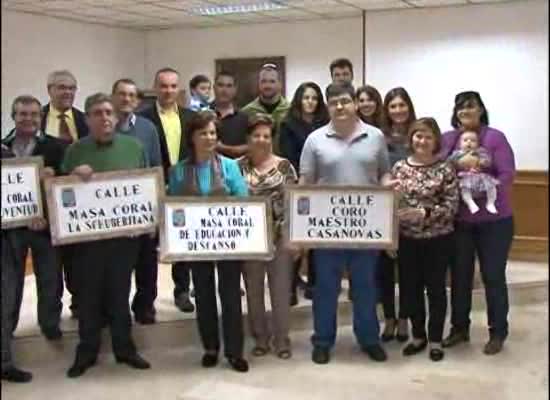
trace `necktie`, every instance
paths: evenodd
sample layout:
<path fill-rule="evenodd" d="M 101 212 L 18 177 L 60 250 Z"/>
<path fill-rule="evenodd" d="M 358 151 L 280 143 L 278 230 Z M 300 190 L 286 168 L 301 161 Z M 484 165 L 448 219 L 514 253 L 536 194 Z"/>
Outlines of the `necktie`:
<path fill-rule="evenodd" d="M 65 113 L 58 115 L 59 121 L 59 138 L 70 143 L 74 142 L 73 141 L 73 138 L 70 132 L 70 130 L 66 120 L 67 116 Z"/>

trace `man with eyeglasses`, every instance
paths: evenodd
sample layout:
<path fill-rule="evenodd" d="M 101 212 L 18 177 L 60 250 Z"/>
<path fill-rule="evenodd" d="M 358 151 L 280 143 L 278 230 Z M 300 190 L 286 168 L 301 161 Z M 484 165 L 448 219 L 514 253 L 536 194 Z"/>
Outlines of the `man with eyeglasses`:
<path fill-rule="evenodd" d="M 300 161 L 300 183 L 305 184 L 342 185 L 381 185 L 392 188 L 398 183 L 391 179 L 389 158 L 383 133 L 379 129 L 363 123 L 357 116 L 357 103 L 354 88 L 349 84 L 330 84 L 326 91 L 326 95 L 329 113 L 331 119 L 329 124 L 311 133 L 306 139 Z M 349 270 L 353 303 L 354 332 L 362 351 L 375 361 L 385 361 L 387 356 L 379 341 L 379 326 L 376 310 L 376 288 L 375 273 L 379 251 L 367 249 L 317 249 L 313 251 L 316 278 L 313 299 L 314 333 L 312 337 L 313 350 L 312 359 L 317 364 L 327 364 L 330 360 L 330 350 L 335 345 L 337 308 L 342 275 L 347 266 Z"/>
<path fill-rule="evenodd" d="M 1 279 L 2 283 L 1 298 L 2 305 L 1 322 L 1 360 L 2 370 L 1 379 L 11 382 L 22 383 L 30 382 L 33 376 L 30 372 L 17 368 L 13 359 L 12 348 L 12 337 L 13 318 L 14 310 L 17 306 L 16 301 L 17 291 L 16 287 L 19 273 L 18 268 L 21 264 L 18 259 L 16 250 L 19 246 L 19 237 L 17 229 L 1 229 Z M 15 157 L 9 148 L 2 144 L 1 149 L 1 155 L 2 159 Z"/>
<path fill-rule="evenodd" d="M 88 127 L 87 127 L 84 114 L 73 106 L 74 101 L 77 88 L 77 81 L 73 74 L 67 70 L 58 70 L 49 74 L 47 81 L 47 88 L 50 99 L 50 103 L 46 104 L 43 109 L 43 116 L 41 124 L 41 130 L 70 143 L 88 134 Z"/>
<path fill-rule="evenodd" d="M 61 301 L 63 286 L 61 266 L 57 249 L 52 246 L 50 234 L 47 228 L 47 221 L 43 218 L 37 218 L 29 227 L 16 229 L 18 238 L 17 244 L 14 248 L 16 260 L 15 305 L 12 315 L 12 332 L 17 326 L 22 300 L 25 277 L 25 263 L 29 249 L 31 250 L 34 272 L 37 284 L 38 310 L 38 322 L 42 332 L 48 340 L 59 340 L 63 336 L 59 326 L 62 307 Z M 51 176 L 59 174 L 64 153 L 64 145 L 60 140 L 40 131 L 41 111 L 41 103 L 33 96 L 24 95 L 16 98 L 12 104 L 12 117 L 15 123 L 15 128 L 12 133 L 1 142 L 16 157 L 40 156 L 44 159 L 45 173 Z"/>
<path fill-rule="evenodd" d="M 49 74 L 47 80 L 47 90 L 51 101 L 42 108 L 41 131 L 60 139 L 66 146 L 89 134 L 84 113 L 73 106 L 77 89 L 77 81 L 74 75 L 68 70 L 56 70 Z M 78 318 L 78 309 L 77 290 L 73 270 L 73 265 L 74 245 L 67 245 L 60 248 L 66 286 L 71 295 L 71 303 L 70 307 L 72 318 Z"/>
<path fill-rule="evenodd" d="M 279 135 L 281 121 L 284 119 L 290 107 L 290 103 L 282 96 L 282 85 L 278 68 L 275 64 L 267 63 L 262 66 L 258 75 L 258 88 L 259 96 L 254 100 L 245 106 L 242 111 L 251 116 L 260 113 L 270 115 L 275 123 L 275 128 L 273 132 L 273 150 L 275 154 L 280 155 L 278 134 Z"/>

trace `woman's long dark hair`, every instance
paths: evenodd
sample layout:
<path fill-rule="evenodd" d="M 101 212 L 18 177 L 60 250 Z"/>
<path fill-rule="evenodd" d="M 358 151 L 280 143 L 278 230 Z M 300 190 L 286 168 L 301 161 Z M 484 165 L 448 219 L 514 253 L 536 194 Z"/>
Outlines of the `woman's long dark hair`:
<path fill-rule="evenodd" d="M 405 89 L 401 87 L 397 87 L 390 90 L 386 95 L 384 99 L 384 126 L 386 134 L 390 134 L 393 126 L 393 122 L 390 117 L 388 111 L 390 102 L 399 96 L 407 105 L 409 110 L 409 114 L 408 118 L 406 122 L 406 128 L 405 135 L 412 122 L 416 120 L 416 115 L 414 107 L 411 99 L 408 93 Z"/>
<path fill-rule="evenodd" d="M 197 131 L 206 128 L 212 121 L 216 126 L 216 131 L 218 131 L 218 120 L 216 115 L 213 111 L 205 110 L 194 113 L 186 123 L 185 130 L 185 143 L 187 147 L 189 156 L 188 157 L 190 163 L 195 165 L 196 161 L 196 151 L 195 146 L 193 140 L 193 134 Z"/>
<path fill-rule="evenodd" d="M 303 120 L 303 116 L 302 99 L 307 88 L 313 89 L 316 93 L 318 99 L 318 103 L 314 113 L 313 121 L 324 124 L 329 122 L 328 111 L 320 88 L 315 82 L 305 82 L 300 84 L 295 93 L 290 106 L 287 116 L 296 120 Z"/>
<path fill-rule="evenodd" d="M 451 125 L 457 130 L 460 126 L 460 122 L 457 115 L 458 111 L 466 107 L 475 103 L 480 107 L 481 111 L 480 121 L 482 125 L 489 126 L 489 117 L 488 112 L 483 102 L 479 93 L 474 91 L 467 91 L 459 93 L 455 96 L 455 103 L 451 120 Z"/>
<path fill-rule="evenodd" d="M 382 99 L 380 94 L 378 90 L 374 87 L 370 85 L 366 85 L 358 88 L 356 92 L 356 97 L 358 102 L 361 94 L 365 93 L 372 100 L 376 103 L 376 107 L 374 112 L 371 117 L 366 117 L 358 110 L 357 115 L 366 123 L 372 125 L 380 129 L 382 129 L 385 122 L 384 117 L 384 107 Z"/>

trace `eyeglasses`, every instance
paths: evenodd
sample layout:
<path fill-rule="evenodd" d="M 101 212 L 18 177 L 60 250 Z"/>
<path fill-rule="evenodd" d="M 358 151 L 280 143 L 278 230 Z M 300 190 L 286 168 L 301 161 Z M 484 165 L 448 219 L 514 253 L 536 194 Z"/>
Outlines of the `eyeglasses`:
<path fill-rule="evenodd" d="M 345 106 L 349 105 L 354 102 L 353 101 L 353 100 L 349 98 L 340 98 L 342 99 L 337 99 L 329 100 L 326 104 L 330 107 L 337 107 L 338 105 Z"/>
<path fill-rule="evenodd" d="M 61 91 L 68 91 L 75 92 L 77 89 L 76 85 L 74 85 L 70 86 L 61 84 L 62 85 L 56 85 L 56 88 Z"/>
<path fill-rule="evenodd" d="M 15 116 L 22 118 L 34 118 L 32 119 L 38 118 L 41 116 L 41 112 L 31 112 L 23 111 L 19 111 L 15 113 Z"/>

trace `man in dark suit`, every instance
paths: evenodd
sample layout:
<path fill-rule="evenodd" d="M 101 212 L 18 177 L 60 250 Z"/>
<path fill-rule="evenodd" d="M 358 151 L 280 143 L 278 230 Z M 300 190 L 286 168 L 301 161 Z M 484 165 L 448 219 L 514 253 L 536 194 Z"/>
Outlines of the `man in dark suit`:
<path fill-rule="evenodd" d="M 179 107 L 177 103 L 179 89 L 179 73 L 171 68 L 162 68 L 155 75 L 154 87 L 157 94 L 157 100 L 154 105 L 141 112 L 142 116 L 148 118 L 156 127 L 159 134 L 161 155 L 165 178 L 166 180 L 170 168 L 179 161 L 187 157 L 188 151 L 185 144 L 185 125 L 193 112 L 187 109 Z M 194 306 L 190 299 L 189 293 L 190 281 L 190 269 L 177 263 L 172 266 L 172 277 L 175 285 L 174 292 L 175 305 L 183 312 L 194 312 Z"/>
<path fill-rule="evenodd" d="M 47 82 L 47 88 L 50 99 L 50 103 L 44 106 L 41 124 L 41 130 L 52 136 L 59 138 L 70 143 L 89 134 L 84 114 L 73 106 L 74 101 L 77 88 L 77 81 L 73 74 L 67 70 L 59 70 L 49 74 Z"/>
<path fill-rule="evenodd" d="M 58 340 L 63 336 L 59 327 L 62 305 L 61 300 L 63 284 L 61 266 L 57 249 L 52 246 L 46 220 L 42 218 L 37 223 L 25 228 L 18 228 L 18 244 L 15 250 L 19 263 L 17 267 L 15 303 L 13 330 L 16 328 L 22 299 L 25 273 L 25 261 L 30 248 L 33 260 L 33 267 L 37 282 L 38 312 L 38 322 L 45 337 L 49 340 Z M 60 140 L 40 131 L 41 105 L 37 99 L 31 96 L 24 95 L 16 98 L 12 105 L 12 117 L 15 123 L 15 128 L 12 134 L 5 138 L 2 142 L 16 157 L 24 157 L 39 156 L 43 157 L 44 164 L 50 175 L 59 174 L 64 152 L 64 145 Z"/>
<path fill-rule="evenodd" d="M 12 334 L 14 311 L 17 306 L 16 302 L 17 290 L 17 279 L 18 273 L 17 269 L 21 264 L 18 259 L 16 250 L 19 246 L 18 241 L 18 229 L 1 229 L 1 278 L 2 282 L 1 299 L 2 305 L 1 322 L 1 338 L 2 372 L 1 379 L 13 382 L 24 383 L 32 380 L 32 373 L 16 368 L 12 355 Z M 2 144 L 1 151 L 1 159 L 14 157 L 14 154 L 7 147 Z"/>
<path fill-rule="evenodd" d="M 41 123 L 41 131 L 58 138 L 68 145 L 69 144 L 87 135 L 88 129 L 84 113 L 73 106 L 77 87 L 77 81 L 73 74 L 67 70 L 59 70 L 49 73 L 47 80 L 47 90 L 51 101 L 43 107 L 43 113 Z M 74 319 L 78 317 L 78 304 L 76 292 L 76 285 L 74 277 L 72 260 L 74 249 L 73 245 L 60 246 L 60 253 L 64 270 L 65 280 L 66 286 L 72 296 L 70 308 Z"/>

